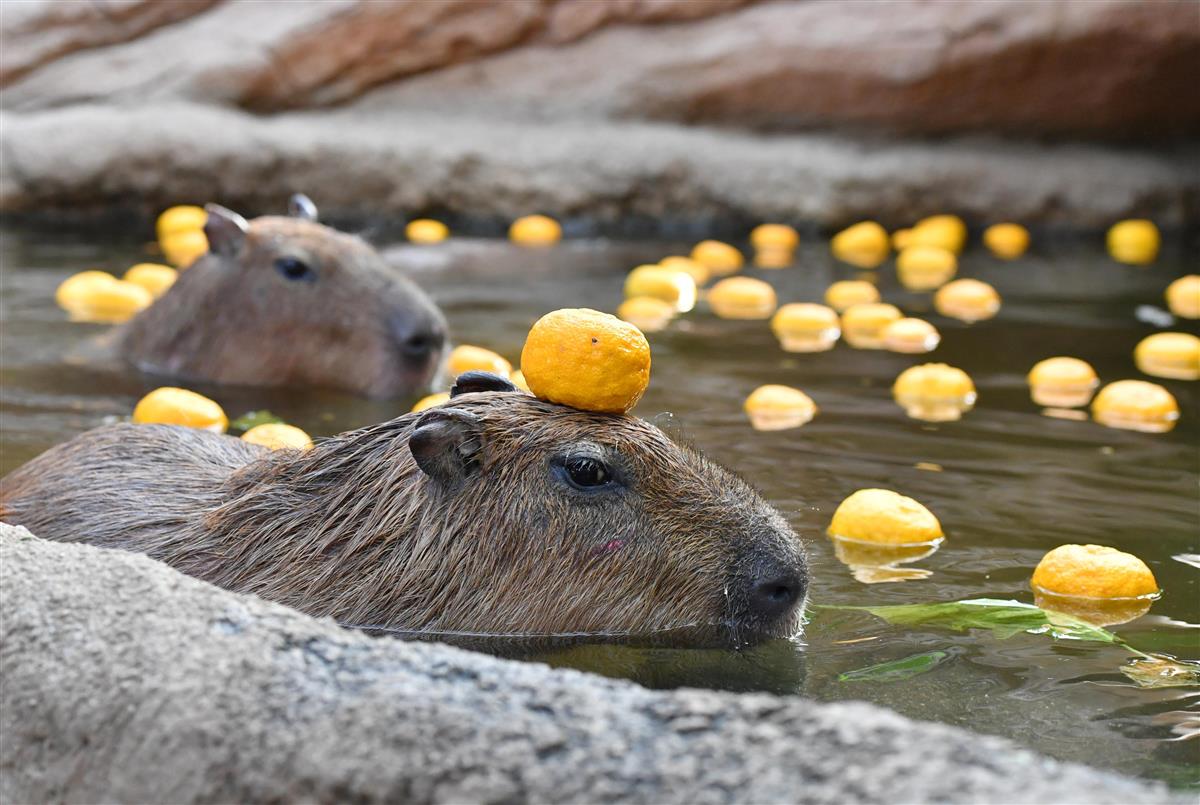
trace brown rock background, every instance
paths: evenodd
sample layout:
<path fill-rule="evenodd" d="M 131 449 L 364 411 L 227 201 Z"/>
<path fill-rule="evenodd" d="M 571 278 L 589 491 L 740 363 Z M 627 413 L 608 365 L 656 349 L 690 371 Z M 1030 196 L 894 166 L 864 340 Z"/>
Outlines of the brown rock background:
<path fill-rule="evenodd" d="M 935 0 L 790 0 L 446 0 L 395 2 L 328 0 L 274 4 L 254 0 L 108 0 L 92 3 L 6 3 L 0 81 L 8 108 L 40 109 L 86 99 L 114 102 L 176 97 L 266 112 L 346 103 L 386 88 L 393 104 L 515 111 L 532 106 L 558 114 L 582 113 L 781 130 L 842 126 L 920 134 L 972 131 L 1139 139 L 1200 134 L 1200 95 L 1192 85 L 1200 71 L 1200 5 L 1190 0 L 1068 0 L 1064 2 L 939 2 Z"/>
<path fill-rule="evenodd" d="M 607 131 L 604 148 L 620 150 L 625 125 L 647 138 L 657 125 L 724 128 L 743 145 L 795 137 L 798 152 L 819 152 L 825 147 L 899 153 L 933 139 L 987 136 L 1034 148 L 1041 142 L 1117 144 L 1116 161 L 1131 153 L 1158 161 L 1156 176 L 1175 175 L 1178 181 L 1140 189 L 1122 209 L 1181 220 L 1194 210 L 1195 194 L 1182 179 L 1197 166 L 1192 141 L 1200 132 L 1200 4 L 1191 0 L 998 0 L 987 2 L 912 0 L 414 0 L 387 2 L 360 0 L 94 0 L 90 2 L 0 2 L 0 142 L 8 163 L 0 166 L 0 209 L 79 205 L 147 194 L 153 204 L 203 189 L 232 202 L 258 203 L 227 178 L 182 183 L 172 173 L 162 132 L 112 134 L 112 115 L 167 117 L 205 130 L 200 153 L 219 165 L 248 160 L 267 172 L 308 170 L 314 157 L 307 140 L 326 141 L 329 122 L 376 131 L 370 153 L 348 149 L 333 161 L 355 173 L 371 155 L 401 162 L 423 158 L 414 150 L 379 148 L 396 127 L 421 126 L 433 137 L 446 128 L 474 132 L 485 167 L 499 153 L 488 131 L 509 126 L 512 148 L 547 139 L 547 129 Z M 161 172 L 158 183 L 110 175 L 98 184 L 95 170 L 73 177 L 57 162 L 78 160 L 79 133 L 62 136 L 62 145 L 21 139 L 56 129 L 61 118 L 86 126 L 92 114 L 101 132 L 88 159 L 99 171 L 123 169 L 144 155 L 144 170 Z M 501 206 L 506 215 L 522 205 L 563 213 L 561 197 L 522 189 Z M 1059 200 L 1055 215 L 1069 222 L 1092 223 L 1102 215 Z M 366 206 L 394 209 L 394 194 L 378 190 L 360 197 Z M 855 206 L 839 198 L 815 217 L 831 221 Z M 953 177 L 937 176 L 931 190 L 971 181 L 959 164 Z M 614 166 L 592 165 L 590 170 L 620 174 L 630 154 L 613 154 Z M 938 189 L 933 207 L 973 202 Z M 21 158 L 33 149 L 53 168 L 48 174 Z M 429 204 L 455 206 L 428 187 Z M 1055 207 L 1053 199 L 1041 197 L 1023 207 Z M 837 185 L 837 170 L 811 165 Z M 854 185 L 868 178 L 852 170 L 843 179 Z M 642 170 L 620 192 L 636 193 Z M 239 133 L 223 141 L 221 120 Z M 280 192 L 268 178 L 261 194 Z M 604 157 L 579 144 L 593 162 Z"/>

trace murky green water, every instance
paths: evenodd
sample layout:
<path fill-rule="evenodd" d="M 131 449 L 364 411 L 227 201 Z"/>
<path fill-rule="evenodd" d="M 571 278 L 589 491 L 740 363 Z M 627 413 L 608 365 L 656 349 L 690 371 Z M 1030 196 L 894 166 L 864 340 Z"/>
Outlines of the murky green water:
<path fill-rule="evenodd" d="M 969 327 L 932 314 L 930 296 L 901 290 L 889 264 L 878 272 L 885 300 L 937 324 L 943 343 L 929 358 L 838 348 L 828 353 L 795 356 L 779 350 L 765 324 L 728 322 L 695 312 L 652 340 L 654 355 L 653 384 L 637 411 L 687 438 L 758 486 L 809 541 L 813 560 L 812 600 L 822 604 L 915 603 L 987 596 L 1031 601 L 1028 577 L 1043 552 L 1063 542 L 1089 542 L 1119 547 L 1145 558 L 1166 592 L 1147 616 L 1112 630 L 1138 649 L 1200 659 L 1200 569 L 1175 557 L 1200 553 L 1200 398 L 1195 383 L 1161 380 L 1179 399 L 1183 418 L 1175 432 L 1155 436 L 1107 429 L 1093 423 L 1046 418 L 1029 399 L 1023 376 L 1037 359 L 1061 353 L 1091 361 L 1104 381 L 1140 377 L 1131 360 L 1133 345 L 1156 328 L 1137 319 L 1139 305 L 1162 307 L 1161 293 L 1170 280 L 1200 265 L 1196 255 L 1168 256 L 1150 270 L 1116 266 L 1097 247 L 1075 244 L 1005 265 L 976 250 L 965 255 L 960 274 L 993 283 L 1005 300 L 999 318 Z M 1118 647 L 1021 634 L 1001 642 L 987 633 L 892 627 L 865 614 L 816 610 L 801 645 L 781 641 L 742 653 L 584 646 L 539 655 L 548 662 L 629 677 L 652 687 L 689 686 L 796 693 L 823 700 L 865 699 L 909 715 L 1007 736 L 1047 754 L 1188 786 L 1200 785 L 1200 690 L 1138 688 L 1117 670 L 1132 655 Z M 0 472 L 7 472 L 58 441 L 130 412 L 138 397 L 161 382 L 121 370 L 67 362 L 64 357 L 107 328 L 68 323 L 51 301 L 56 284 L 73 271 L 93 267 L 117 271 L 145 257 L 139 242 L 3 231 L 0 351 Z M 456 342 L 486 345 L 516 360 L 528 326 L 548 309 L 583 305 L 614 310 L 627 269 L 685 249 L 690 243 L 573 241 L 548 251 L 523 251 L 495 241 L 461 241 L 453 245 L 389 251 L 444 306 Z M 925 502 L 942 520 L 948 539 L 934 555 L 918 563 L 932 575 L 905 583 L 863 585 L 836 558 L 823 532 L 838 501 L 858 487 L 891 487 Z M 266 407 L 318 437 L 398 415 L 409 402 L 372 403 L 332 394 L 197 388 L 235 414 Z M 967 369 L 980 389 L 978 406 L 962 422 L 933 426 L 907 419 L 890 398 L 890 383 L 902 368 L 929 359 Z M 807 390 L 822 410 L 812 424 L 784 433 L 756 433 L 745 422 L 740 403 L 753 388 L 771 381 Z M 828 283 L 861 273 L 835 264 L 821 242 L 801 249 L 796 268 L 751 273 L 774 284 L 782 301 L 817 301 Z M 838 680 L 846 672 L 924 652 L 930 657 L 919 675 L 890 682 Z"/>

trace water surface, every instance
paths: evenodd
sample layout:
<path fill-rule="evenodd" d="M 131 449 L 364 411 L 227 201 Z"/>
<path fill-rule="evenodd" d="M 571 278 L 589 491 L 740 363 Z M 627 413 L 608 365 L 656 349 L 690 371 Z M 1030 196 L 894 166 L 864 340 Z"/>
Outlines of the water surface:
<path fill-rule="evenodd" d="M 809 542 L 813 563 L 812 600 L 821 604 L 915 603 L 987 596 L 1031 601 L 1028 577 L 1043 552 L 1068 541 L 1110 545 L 1139 555 L 1150 565 L 1165 592 L 1148 615 L 1113 630 L 1142 650 L 1200 659 L 1200 570 L 1173 557 L 1200 553 L 1200 398 L 1193 383 L 1155 379 L 1176 394 L 1183 412 L 1180 426 L 1167 435 L 1133 433 L 1043 416 L 1029 398 L 1023 376 L 1041 358 L 1065 353 L 1090 361 L 1104 381 L 1141 377 L 1132 361 L 1133 346 L 1157 328 L 1138 319 L 1139 305 L 1160 309 L 1168 281 L 1200 265 L 1195 255 L 1166 257 L 1148 270 L 1119 266 L 1089 244 L 1045 249 L 1015 263 L 1002 263 L 975 249 L 964 257 L 960 274 L 993 283 L 1005 301 L 998 318 L 969 327 L 933 314 L 930 296 L 903 291 L 889 263 L 875 273 L 885 300 L 936 323 L 944 340 L 930 357 L 853 350 L 842 343 L 828 354 L 794 355 L 779 350 L 765 323 L 725 322 L 698 311 L 652 339 L 653 383 L 636 411 L 690 441 L 761 489 Z M 802 643 L 782 641 L 742 652 L 580 646 L 538 654 L 544 661 L 628 677 L 655 687 L 696 686 L 878 702 L 908 715 L 1006 736 L 1051 755 L 1182 785 L 1200 785 L 1200 690 L 1138 688 L 1117 670 L 1131 656 L 1119 647 L 1022 635 L 1001 641 L 987 633 L 892 627 L 866 614 L 814 610 Z M 77 433 L 129 414 L 139 396 L 165 381 L 69 358 L 106 327 L 68 323 L 51 299 L 58 281 L 85 267 L 120 271 L 147 256 L 138 240 L 9 229 L 1 233 L 0 473 Z M 545 311 L 570 305 L 615 310 L 626 270 L 687 249 L 689 242 L 574 240 L 547 251 L 520 250 L 498 241 L 472 240 L 434 247 L 395 246 L 387 253 L 431 292 L 447 313 L 456 342 L 490 346 L 516 362 L 528 326 Z M 863 585 L 836 559 L 823 531 L 840 500 L 867 485 L 890 487 L 921 500 L 938 515 L 949 538 L 939 551 L 915 565 L 932 571 L 927 578 L 895 584 Z M 219 401 L 232 416 L 265 407 L 319 437 L 407 412 L 410 401 L 368 402 L 336 394 L 191 386 Z M 909 420 L 890 398 L 890 383 L 903 368 L 929 359 L 968 370 L 980 391 L 978 405 L 961 422 L 935 425 Z M 803 429 L 758 434 L 745 422 L 740 403 L 758 384 L 798 385 L 816 401 L 821 413 Z M 832 261 L 822 243 L 810 237 L 790 270 L 747 272 L 773 283 L 782 301 L 818 301 L 828 283 L 865 274 Z M 889 682 L 838 680 L 849 671 L 917 654 L 933 657 L 922 674 Z M 1197 333 L 1194 323 L 1171 327 Z"/>

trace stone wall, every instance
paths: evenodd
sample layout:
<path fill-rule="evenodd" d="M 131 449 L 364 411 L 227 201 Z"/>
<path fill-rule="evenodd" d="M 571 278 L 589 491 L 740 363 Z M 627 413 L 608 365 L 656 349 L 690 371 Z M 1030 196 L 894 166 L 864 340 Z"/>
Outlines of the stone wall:
<path fill-rule="evenodd" d="M 0 802 L 230 802 L 234 801 L 415 802 L 992 802 L 1152 803 L 1169 799 L 1164 788 L 1041 757 L 1003 740 L 907 719 L 862 703 L 819 704 L 801 699 L 698 691 L 652 692 L 628 683 L 494 658 L 440 645 L 374 639 L 260 600 L 227 593 L 134 554 L 38 540 L 21 528 L 0 525 Z"/>
<path fill-rule="evenodd" d="M 6 109 L 35 110 L 88 101 L 110 104 L 189 100 L 264 111 L 343 105 L 373 93 L 375 101 L 396 109 L 433 108 L 570 117 L 581 114 L 781 130 L 846 127 L 913 134 L 976 132 L 1139 139 L 1200 134 L 1200 99 L 1191 86 L 1200 70 L 1200 25 L 1192 2 L 1121 0 L 1061 2 L 934 2 L 930 0 L 536 0 L 451 0 L 385 3 L 350 0 L 288 3 L 286 9 L 256 0 L 109 0 L 93 4 L 25 3 L 3 14 L 0 80 Z"/>
<path fill-rule="evenodd" d="M 807 220 L 833 227 L 870 215 L 900 226 L 930 212 L 954 211 L 981 222 L 1005 220 L 1100 228 L 1123 216 L 1149 216 L 1168 228 L 1199 219 L 1200 95 L 1191 89 L 1200 68 L 1200 24 L 1190 0 L 936 2 L 931 0 L 445 0 L 430 2 L 210 0 L 98 0 L 88 3 L 5 3 L 0 18 L 0 213 L 132 210 L 146 216 L 171 203 L 217 201 L 249 213 L 276 211 L 287 194 L 303 189 L 329 214 L 401 218 L 414 214 L 512 217 L 536 211 L 608 222 L 630 215 Z"/>

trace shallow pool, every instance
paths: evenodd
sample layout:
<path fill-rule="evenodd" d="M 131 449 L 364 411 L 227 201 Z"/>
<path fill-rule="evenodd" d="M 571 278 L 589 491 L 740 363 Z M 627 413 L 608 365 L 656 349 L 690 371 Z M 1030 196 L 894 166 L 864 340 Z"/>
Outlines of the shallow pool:
<path fill-rule="evenodd" d="M 1198 267 L 1196 255 L 1173 254 L 1147 270 L 1116 265 L 1093 243 L 1073 242 L 1038 250 L 1015 263 L 1001 263 L 976 248 L 964 256 L 960 275 L 986 280 L 1005 300 L 998 318 L 969 327 L 933 314 L 930 296 L 900 289 L 890 263 L 875 272 L 885 300 L 938 325 L 944 340 L 929 357 L 862 351 L 839 344 L 832 352 L 803 355 L 781 352 L 765 323 L 727 322 L 697 311 L 651 339 L 654 357 L 651 388 L 636 411 L 693 443 L 758 486 L 809 542 L 813 564 L 812 601 L 826 606 L 916 603 L 983 597 L 1032 601 L 1028 577 L 1043 552 L 1063 542 L 1115 545 L 1145 559 L 1166 592 L 1145 617 L 1111 629 L 1136 648 L 1195 660 L 1200 651 L 1200 396 L 1194 383 L 1156 379 L 1179 399 L 1183 419 L 1171 434 L 1153 435 L 1107 429 L 1094 423 L 1046 417 L 1030 400 L 1023 376 L 1035 361 L 1055 354 L 1076 355 L 1094 364 L 1103 381 L 1141 377 L 1131 361 L 1134 344 L 1158 328 L 1142 320 L 1162 316 L 1162 291 L 1171 279 Z M 576 646 L 535 655 L 546 661 L 635 679 L 650 686 L 697 686 L 873 701 L 912 716 L 1006 736 L 1051 755 L 1187 786 L 1200 785 L 1200 690 L 1184 688 L 1139 689 L 1118 670 L 1132 655 L 1122 647 L 1021 634 L 1001 641 L 987 632 L 891 626 L 866 613 L 813 609 L 802 644 L 781 641 L 743 652 Z M 68 323 L 52 301 L 55 285 L 74 271 L 96 267 L 118 272 L 147 256 L 141 241 L 8 228 L 1 233 L 0 472 L 7 472 L 51 446 L 91 427 L 128 415 L 138 397 L 164 381 L 78 358 L 106 327 Z M 456 342 L 488 346 L 516 361 L 529 324 L 548 309 L 583 305 L 615 310 L 626 270 L 687 249 L 686 242 L 575 240 L 545 251 L 520 250 L 501 241 L 463 240 L 436 247 L 393 246 L 387 252 L 443 305 Z M 836 557 L 823 531 L 841 498 L 867 485 L 890 487 L 921 500 L 939 516 L 949 538 L 936 553 L 914 564 L 931 574 L 901 583 L 863 584 Z M 410 401 L 368 402 L 334 394 L 192 387 L 218 400 L 232 416 L 264 407 L 319 437 L 407 412 Z M 960 422 L 932 425 L 908 419 L 890 398 L 890 383 L 903 368 L 930 359 L 967 369 L 980 391 L 977 407 Z M 758 385 L 771 382 L 802 387 L 821 408 L 816 420 L 797 430 L 762 434 L 751 429 L 741 412 L 741 400 Z M 823 242 L 809 236 L 791 269 L 747 272 L 773 283 L 782 301 L 818 301 L 828 283 L 865 273 L 833 262 Z M 908 672 L 858 680 L 853 671 L 918 654 Z M 1198 332 L 1194 323 L 1170 328 Z"/>

